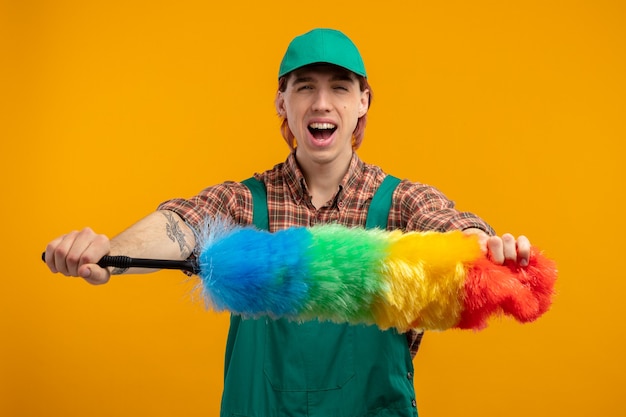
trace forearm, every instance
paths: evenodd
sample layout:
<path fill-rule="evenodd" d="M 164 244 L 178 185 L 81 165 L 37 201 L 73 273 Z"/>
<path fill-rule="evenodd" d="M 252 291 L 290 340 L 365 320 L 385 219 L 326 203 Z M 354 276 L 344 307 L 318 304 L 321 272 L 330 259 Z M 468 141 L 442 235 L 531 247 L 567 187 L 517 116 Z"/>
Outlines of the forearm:
<path fill-rule="evenodd" d="M 111 255 L 121 255 L 139 258 L 147 258 L 177 260 L 187 259 L 192 253 L 196 243 L 195 234 L 178 215 L 170 211 L 162 211 L 152 213 L 111 239 Z M 128 270 L 114 269 L 110 271 L 114 276 L 123 273 L 143 273 L 155 271 L 148 269 L 138 269 L 134 268 Z"/>

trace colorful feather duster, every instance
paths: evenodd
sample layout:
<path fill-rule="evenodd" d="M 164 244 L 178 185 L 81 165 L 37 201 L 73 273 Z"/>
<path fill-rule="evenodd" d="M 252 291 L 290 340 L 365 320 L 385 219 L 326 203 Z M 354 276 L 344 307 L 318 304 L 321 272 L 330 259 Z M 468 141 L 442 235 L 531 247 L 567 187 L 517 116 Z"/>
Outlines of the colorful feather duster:
<path fill-rule="evenodd" d="M 478 239 L 459 232 L 411 232 L 368 230 L 329 224 L 305 228 L 291 228 L 273 233 L 218 223 L 208 226 L 206 236 L 202 238 L 197 263 L 202 291 L 210 307 L 218 311 L 227 311 L 249 317 L 269 316 L 275 318 L 283 317 L 300 321 L 316 318 L 336 322 L 375 324 L 382 329 L 395 328 L 402 332 L 412 328 L 439 330 L 452 328 L 479 329 L 486 327 L 488 319 L 497 314 L 508 315 L 523 323 L 535 320 L 550 308 L 557 274 L 555 264 L 533 247 L 528 267 L 494 264 L 481 252 Z"/>

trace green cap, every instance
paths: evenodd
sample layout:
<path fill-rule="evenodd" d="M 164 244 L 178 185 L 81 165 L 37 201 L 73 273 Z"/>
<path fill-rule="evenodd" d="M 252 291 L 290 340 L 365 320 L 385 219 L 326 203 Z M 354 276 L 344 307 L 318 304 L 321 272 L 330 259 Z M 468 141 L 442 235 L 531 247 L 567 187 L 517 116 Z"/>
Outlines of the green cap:
<path fill-rule="evenodd" d="M 367 77 L 364 64 L 360 54 L 355 44 L 345 35 L 340 31 L 329 29 L 318 28 L 310 31 L 293 39 L 289 45 L 281 63 L 279 70 L 279 78 L 294 70 L 307 65 L 319 63 L 326 63 L 336 65 L 349 70 L 363 77 Z"/>

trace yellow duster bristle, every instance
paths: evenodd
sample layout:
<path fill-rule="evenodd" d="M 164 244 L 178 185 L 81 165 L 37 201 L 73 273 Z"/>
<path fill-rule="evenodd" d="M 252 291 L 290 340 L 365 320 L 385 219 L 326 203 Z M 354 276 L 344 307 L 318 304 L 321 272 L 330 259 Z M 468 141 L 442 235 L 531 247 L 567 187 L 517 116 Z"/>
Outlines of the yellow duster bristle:
<path fill-rule="evenodd" d="M 438 233 L 432 232 L 391 234 L 391 244 L 385 264 L 385 274 L 388 278 L 388 285 L 384 300 L 380 300 L 374 307 L 374 314 L 378 325 L 382 328 L 396 327 L 403 332 L 411 328 L 445 329 L 456 326 L 463 310 L 462 294 L 466 273 L 465 265 L 478 258 L 481 254 L 477 239 L 465 235 L 461 232 Z"/>

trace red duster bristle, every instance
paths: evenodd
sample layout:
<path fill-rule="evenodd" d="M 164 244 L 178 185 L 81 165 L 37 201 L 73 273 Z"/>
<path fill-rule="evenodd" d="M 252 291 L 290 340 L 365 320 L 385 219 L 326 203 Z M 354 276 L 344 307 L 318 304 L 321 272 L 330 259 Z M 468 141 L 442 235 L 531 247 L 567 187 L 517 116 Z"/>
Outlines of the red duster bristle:
<path fill-rule="evenodd" d="M 549 309 L 552 302 L 554 284 L 556 279 L 557 273 L 554 262 L 545 257 L 533 248 L 528 267 L 521 267 L 514 265 L 496 265 L 485 257 L 474 262 L 468 272 L 464 286 L 464 309 L 461 319 L 456 327 L 463 329 L 473 329 L 478 330 L 486 327 L 488 319 L 495 314 L 501 313 L 514 317 L 517 321 L 524 323 L 534 321 Z"/>

